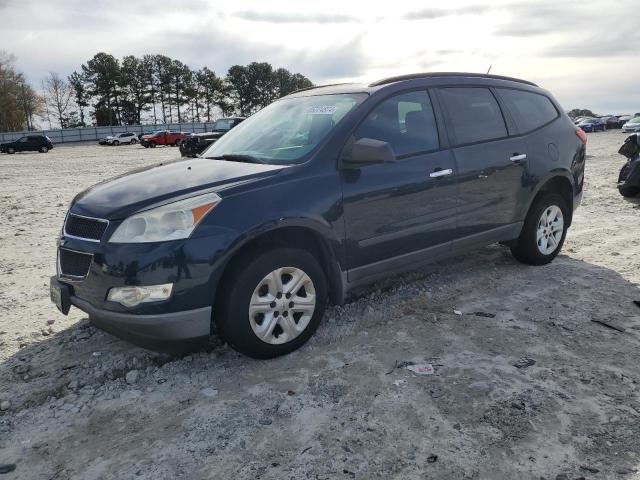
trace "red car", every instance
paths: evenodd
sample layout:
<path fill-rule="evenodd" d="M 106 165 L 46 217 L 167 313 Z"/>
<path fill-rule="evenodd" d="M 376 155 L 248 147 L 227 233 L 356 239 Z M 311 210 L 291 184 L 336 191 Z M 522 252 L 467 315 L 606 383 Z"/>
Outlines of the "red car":
<path fill-rule="evenodd" d="M 179 144 L 189 136 L 187 133 L 170 131 L 161 131 L 148 135 L 144 135 L 141 140 L 141 144 L 146 148 L 153 148 L 159 145 L 179 146 Z"/>

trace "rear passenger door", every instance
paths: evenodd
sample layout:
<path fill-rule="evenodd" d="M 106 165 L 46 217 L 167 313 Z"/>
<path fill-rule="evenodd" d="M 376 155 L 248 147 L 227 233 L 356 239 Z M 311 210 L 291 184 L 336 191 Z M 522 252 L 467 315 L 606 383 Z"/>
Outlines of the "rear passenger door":
<path fill-rule="evenodd" d="M 507 121 L 492 90 L 486 87 L 444 87 L 438 89 L 438 96 L 443 109 L 449 137 L 458 170 L 458 195 L 457 202 L 458 220 L 455 247 L 463 247 L 503 240 L 519 232 L 521 226 L 516 223 L 518 199 L 524 186 L 526 166 L 526 146 L 522 138 L 509 136 L 515 132 L 509 130 L 507 123 L 513 128 L 513 123 Z"/>
<path fill-rule="evenodd" d="M 341 171 L 343 193 L 349 280 L 354 281 L 375 275 L 379 272 L 405 268 L 414 263 L 422 253 L 434 256 L 449 253 L 451 240 L 455 232 L 455 165 L 451 152 L 440 148 L 438 130 L 430 97 L 426 89 L 396 94 L 378 103 L 356 128 L 352 139 L 369 138 L 387 142 L 393 150 L 397 160 L 393 163 L 373 164 Z"/>

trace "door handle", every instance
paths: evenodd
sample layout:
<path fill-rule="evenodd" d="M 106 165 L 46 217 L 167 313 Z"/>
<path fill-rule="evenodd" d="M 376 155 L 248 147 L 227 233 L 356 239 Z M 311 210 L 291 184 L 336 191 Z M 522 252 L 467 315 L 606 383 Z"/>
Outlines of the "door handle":
<path fill-rule="evenodd" d="M 513 162 L 518 162 L 526 159 L 528 155 L 524 154 L 520 154 L 516 153 L 514 155 L 510 157 L 510 160 Z"/>
<path fill-rule="evenodd" d="M 436 170 L 430 173 L 430 177 L 432 178 L 436 178 L 451 175 L 453 172 L 453 170 L 449 168 L 450 169 L 442 169 Z"/>

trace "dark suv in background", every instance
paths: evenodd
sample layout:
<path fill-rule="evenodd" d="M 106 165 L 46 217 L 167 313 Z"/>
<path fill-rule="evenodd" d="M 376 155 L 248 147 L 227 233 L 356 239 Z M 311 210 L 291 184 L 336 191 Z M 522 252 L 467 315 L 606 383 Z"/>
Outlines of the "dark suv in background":
<path fill-rule="evenodd" d="M 527 81 L 490 75 L 456 74 L 420 74 L 389 78 L 366 85 L 345 84 L 305 89 L 280 99 L 241 123 L 197 158 L 152 167 L 91 187 L 73 199 L 59 241 L 57 275 L 51 279 L 51 298 L 65 314 L 72 305 L 88 313 L 93 324 L 141 344 L 161 349 L 191 346 L 207 340 L 213 329 L 237 350 L 262 359 L 290 352 L 304 343 L 318 327 L 328 299 L 342 304 L 352 288 L 437 260 L 497 242 L 507 245 L 517 260 L 534 266 L 551 262 L 559 252 L 582 195 L 586 134 L 577 128 L 548 92 Z"/>
<path fill-rule="evenodd" d="M 242 117 L 230 117 L 228 118 L 223 118 L 216 121 L 209 132 L 195 133 L 183 141 L 180 145 L 181 156 L 185 157 L 194 157 L 199 154 L 229 131 L 240 123 L 246 118 Z"/>
<path fill-rule="evenodd" d="M 21 151 L 36 151 L 41 153 L 45 153 L 54 148 L 53 144 L 47 136 L 43 135 L 28 135 L 11 142 L 0 144 L 0 152 L 11 154 Z"/>

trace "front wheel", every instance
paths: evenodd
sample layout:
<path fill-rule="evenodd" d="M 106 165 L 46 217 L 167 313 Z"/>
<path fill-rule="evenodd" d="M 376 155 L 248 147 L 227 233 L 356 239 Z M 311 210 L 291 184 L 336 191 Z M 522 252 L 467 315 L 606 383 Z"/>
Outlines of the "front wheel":
<path fill-rule="evenodd" d="M 7 147 L 7 151 L 6 149 L 7 154 L 14 154 L 16 152 L 15 148 L 11 147 L 9 147 L 8 149 Z"/>
<path fill-rule="evenodd" d="M 555 193 L 551 193 L 542 196 L 536 200 L 529 210 L 519 237 L 511 247 L 512 254 L 518 261 L 532 265 L 543 265 L 549 263 L 557 256 L 561 249 L 565 239 L 568 226 L 569 211 L 565 201 L 561 195 Z"/>
<path fill-rule="evenodd" d="M 271 358 L 288 353 L 300 347 L 310 338 L 317 328 L 324 313 L 327 300 L 326 278 L 318 261 L 307 251 L 294 248 L 277 248 L 266 252 L 247 255 L 231 267 L 230 275 L 225 278 L 214 318 L 218 332 L 234 349 L 254 358 Z"/>
<path fill-rule="evenodd" d="M 156 146 L 155 142 L 149 142 L 148 146 L 151 148 L 155 148 Z"/>
<path fill-rule="evenodd" d="M 137 142 L 137 141 L 134 137 L 129 143 L 132 145 L 136 144 Z"/>
<path fill-rule="evenodd" d="M 118 140 L 114 140 L 116 141 L 113 141 L 112 145 L 114 146 L 118 146 L 120 142 Z"/>
<path fill-rule="evenodd" d="M 40 153 L 47 153 L 49 149 L 48 148 L 47 146 L 41 146 L 39 150 Z"/>

